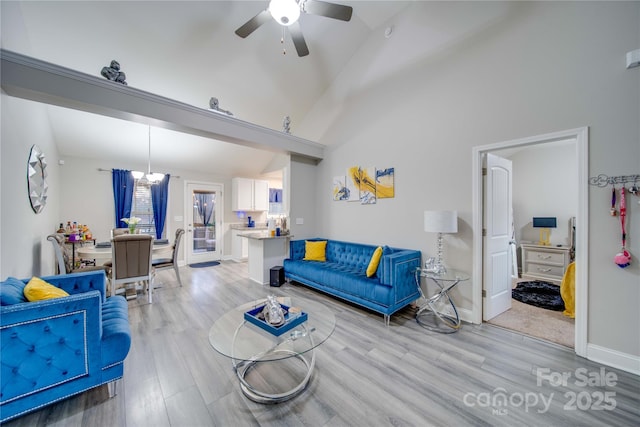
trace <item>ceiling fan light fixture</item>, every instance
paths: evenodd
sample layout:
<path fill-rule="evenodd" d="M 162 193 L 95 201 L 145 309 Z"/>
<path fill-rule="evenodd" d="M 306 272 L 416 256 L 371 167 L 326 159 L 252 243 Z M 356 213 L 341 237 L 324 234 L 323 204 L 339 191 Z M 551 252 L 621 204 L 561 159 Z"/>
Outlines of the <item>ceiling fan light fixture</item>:
<path fill-rule="evenodd" d="M 144 172 L 140 171 L 131 171 L 131 173 L 134 179 L 140 179 L 144 176 Z"/>
<path fill-rule="evenodd" d="M 290 26 L 298 20 L 300 16 L 300 7 L 296 0 L 271 0 L 269 4 L 269 11 L 274 19 L 281 25 L 286 26 Z"/>

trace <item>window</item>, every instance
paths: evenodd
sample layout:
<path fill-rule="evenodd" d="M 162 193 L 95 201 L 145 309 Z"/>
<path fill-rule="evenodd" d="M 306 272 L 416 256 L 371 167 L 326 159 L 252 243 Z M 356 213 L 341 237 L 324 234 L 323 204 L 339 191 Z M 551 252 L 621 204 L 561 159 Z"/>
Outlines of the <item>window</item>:
<path fill-rule="evenodd" d="M 155 225 L 153 215 L 153 211 L 151 195 L 151 185 L 147 182 L 136 179 L 134 185 L 134 191 L 133 195 L 131 216 L 141 218 L 141 220 L 136 227 L 137 231 L 142 234 L 149 234 L 155 237 Z"/>
<path fill-rule="evenodd" d="M 283 212 L 282 193 L 282 189 L 269 188 L 269 208 L 268 215 L 281 215 Z"/>

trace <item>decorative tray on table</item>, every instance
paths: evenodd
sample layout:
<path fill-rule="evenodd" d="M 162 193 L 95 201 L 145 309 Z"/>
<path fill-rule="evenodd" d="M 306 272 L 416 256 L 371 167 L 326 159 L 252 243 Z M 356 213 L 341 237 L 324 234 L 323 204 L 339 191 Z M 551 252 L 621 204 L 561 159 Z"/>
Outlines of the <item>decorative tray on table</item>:
<path fill-rule="evenodd" d="M 244 313 L 244 319 L 249 322 L 257 326 L 275 336 L 279 336 L 299 325 L 305 322 L 309 318 L 306 312 L 302 311 L 296 314 L 290 313 L 289 307 L 281 303 L 280 305 L 284 313 L 284 322 L 280 325 L 272 325 L 265 320 L 263 315 L 262 315 L 265 305 L 261 305 Z"/>

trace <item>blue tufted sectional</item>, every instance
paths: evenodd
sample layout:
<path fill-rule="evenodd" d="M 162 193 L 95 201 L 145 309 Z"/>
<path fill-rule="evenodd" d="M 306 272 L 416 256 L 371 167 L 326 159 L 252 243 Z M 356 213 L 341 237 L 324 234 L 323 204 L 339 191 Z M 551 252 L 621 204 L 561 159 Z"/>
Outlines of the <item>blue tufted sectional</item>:
<path fill-rule="evenodd" d="M 415 271 L 421 264 L 421 251 L 383 247 L 383 254 L 375 275 L 369 278 L 366 274 L 366 269 L 377 246 L 316 238 L 307 240 L 316 241 L 327 240 L 326 253 L 326 262 L 302 260 L 305 256 L 305 240 L 291 240 L 290 245 L 290 258 L 284 260 L 283 265 L 286 279 L 298 282 L 383 314 L 387 324 L 392 314 L 419 298 L 419 292 L 416 286 L 414 276 Z"/>
<path fill-rule="evenodd" d="M 29 279 L 22 280 L 10 278 L 0 283 L 0 308 L 1 368 L 0 423 L 105 383 L 111 383 L 123 376 L 123 362 L 129 352 L 131 341 L 127 302 L 123 297 L 105 298 L 106 278 L 103 271 L 92 271 L 42 278 L 47 282 L 65 290 L 71 296 L 28 303 L 24 297 L 23 289 Z M 110 394 L 116 389 L 110 387 Z"/>

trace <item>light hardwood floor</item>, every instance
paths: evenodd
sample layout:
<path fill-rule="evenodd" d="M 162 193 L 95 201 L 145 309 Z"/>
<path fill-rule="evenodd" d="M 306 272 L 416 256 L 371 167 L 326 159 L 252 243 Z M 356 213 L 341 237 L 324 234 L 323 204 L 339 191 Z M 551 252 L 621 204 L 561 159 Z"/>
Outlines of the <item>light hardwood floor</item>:
<path fill-rule="evenodd" d="M 335 426 L 502 426 L 599 426 L 637 426 L 640 422 L 640 377 L 596 364 L 576 356 L 571 349 L 489 325 L 465 325 L 457 334 L 443 335 L 425 330 L 413 320 L 414 310 L 409 307 L 391 317 L 391 326 L 385 327 L 382 316 L 298 285 L 286 284 L 279 288 L 264 287 L 249 281 L 246 263 L 222 262 L 219 266 L 201 269 L 180 268 L 184 286 L 179 288 L 172 271 L 159 272 L 157 281 L 164 284 L 154 292 L 154 303 L 148 306 L 145 295 L 129 303 L 133 346 L 126 360 L 124 378 L 118 382 L 118 394 L 109 400 L 106 386 L 94 389 L 9 422 L 5 426 L 263 426 L 278 425 Z M 217 354 L 208 344 L 208 331 L 214 320 L 230 309 L 252 299 L 264 296 L 271 291 L 278 294 L 303 296 L 323 303 L 334 311 L 337 323 L 333 335 L 317 349 L 316 369 L 309 387 L 295 399 L 276 405 L 261 405 L 250 401 L 241 393 L 229 359 Z M 537 380 L 538 369 L 545 370 L 546 378 L 568 377 L 565 384 L 552 385 L 548 379 Z M 609 375 L 610 385 L 594 384 L 603 371 Z M 592 385 L 582 385 L 586 376 L 593 378 Z"/>

